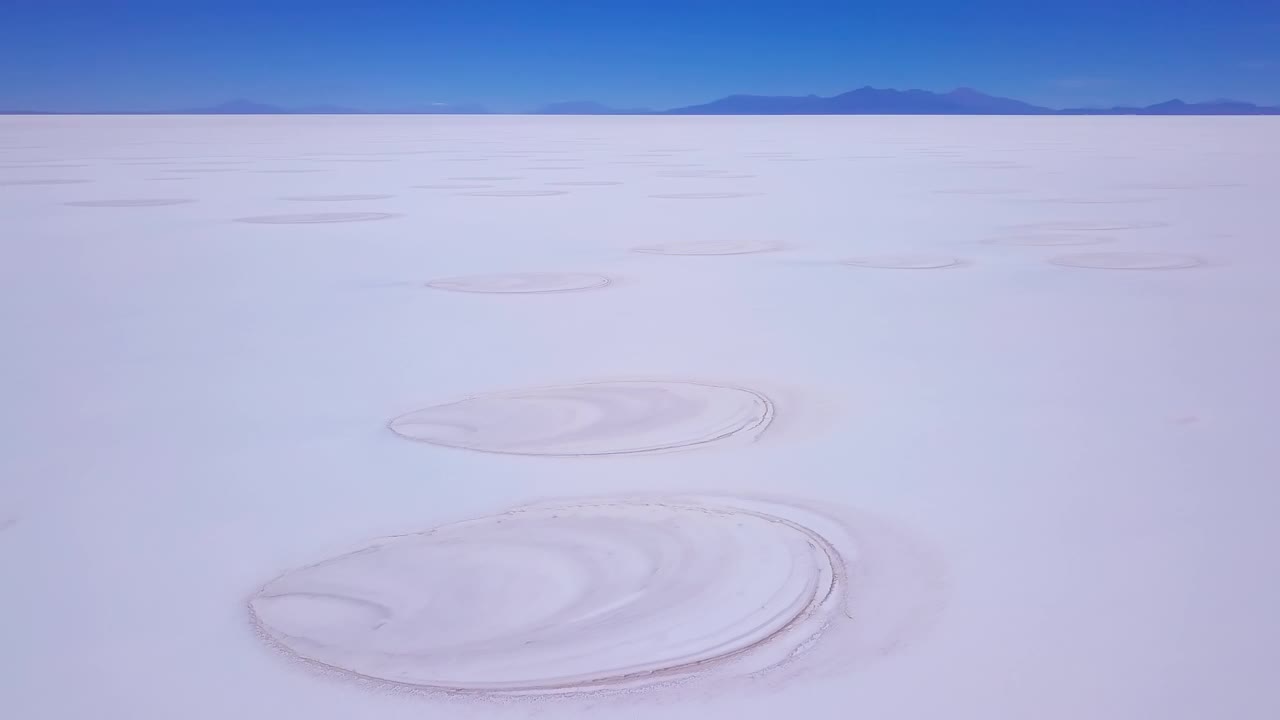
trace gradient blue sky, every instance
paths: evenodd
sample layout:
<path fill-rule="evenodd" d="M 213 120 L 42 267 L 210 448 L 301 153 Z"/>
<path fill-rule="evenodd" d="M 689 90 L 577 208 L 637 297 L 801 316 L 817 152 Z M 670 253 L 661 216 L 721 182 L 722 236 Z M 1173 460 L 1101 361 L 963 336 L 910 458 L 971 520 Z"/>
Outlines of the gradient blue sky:
<path fill-rule="evenodd" d="M 482 103 L 495 110 L 518 111 L 561 100 L 594 100 L 614 105 L 662 108 L 699 103 L 729 94 L 834 94 L 863 85 L 941 90 L 964 86 L 1054 106 L 1147 103 L 1168 99 L 1205 100 L 1225 97 L 1280 105 L 1280 0 L 1074 0 L 1006 0 L 865 2 L 822 0 L 310 0 L 0 0 L 0 108 L 63 111 L 183 108 L 242 98 L 286 105 L 330 103 L 376 109 L 435 102 Z"/>

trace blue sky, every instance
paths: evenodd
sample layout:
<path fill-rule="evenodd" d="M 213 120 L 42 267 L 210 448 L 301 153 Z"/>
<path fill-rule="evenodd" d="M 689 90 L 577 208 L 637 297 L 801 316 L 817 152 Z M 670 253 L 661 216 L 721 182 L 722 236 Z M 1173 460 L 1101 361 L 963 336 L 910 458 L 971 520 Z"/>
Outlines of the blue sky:
<path fill-rule="evenodd" d="M 1197 101 L 1226 97 L 1280 105 L 1280 0 L 1074 0 L 883 1 L 785 0 L 204 0 L 0 0 L 0 108 L 63 111 L 183 108 L 239 97 L 286 105 L 330 103 L 374 109 L 438 102 L 484 104 L 495 110 L 517 111 L 559 100 L 594 100 L 618 106 L 663 108 L 703 102 L 728 94 L 833 94 L 864 85 L 941 90 L 964 86 L 1054 106 L 1157 102 L 1174 97 Z"/>

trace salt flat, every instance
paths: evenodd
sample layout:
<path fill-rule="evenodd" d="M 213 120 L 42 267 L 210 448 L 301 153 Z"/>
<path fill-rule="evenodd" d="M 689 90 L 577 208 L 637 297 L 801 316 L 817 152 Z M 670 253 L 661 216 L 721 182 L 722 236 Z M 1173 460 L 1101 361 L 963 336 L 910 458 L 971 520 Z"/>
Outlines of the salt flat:
<path fill-rule="evenodd" d="M 1280 341 L 1276 198 L 1280 198 L 1280 122 L 1272 118 L 106 116 L 0 118 L 0 224 L 7 389 L 0 465 L 1 707 L 12 718 L 749 718 L 1268 719 L 1280 716 L 1280 582 L 1279 469 Z"/>

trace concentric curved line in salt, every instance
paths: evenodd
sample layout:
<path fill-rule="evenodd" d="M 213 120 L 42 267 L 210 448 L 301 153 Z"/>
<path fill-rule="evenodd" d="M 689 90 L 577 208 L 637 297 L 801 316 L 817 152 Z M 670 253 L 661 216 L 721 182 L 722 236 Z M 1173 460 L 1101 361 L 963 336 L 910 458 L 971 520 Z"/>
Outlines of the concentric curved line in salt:
<path fill-rule="evenodd" d="M 432 288 L 459 292 L 504 294 L 557 293 L 578 291 L 606 287 L 612 282 L 607 276 L 585 273 L 539 272 L 479 275 L 444 278 L 428 281 L 426 285 Z"/>
<path fill-rule="evenodd" d="M 0 180 L 0 186 L 29 186 L 52 185 L 58 185 L 81 184 L 91 182 L 87 179 L 59 178 L 52 178 L 48 179 L 32 179 L 10 180 Z"/>
<path fill-rule="evenodd" d="M 784 247 L 781 243 L 763 240 L 726 239 L 669 243 L 633 248 L 634 252 L 650 254 L 704 256 L 751 254 L 778 251 Z"/>
<path fill-rule="evenodd" d="M 1025 234 L 991 238 L 984 240 L 986 244 L 1008 246 L 1048 247 L 1063 246 L 1092 245 L 1111 242 L 1111 238 L 1089 234 L 1051 233 L 1029 233 Z"/>
<path fill-rule="evenodd" d="M 623 181 L 603 180 L 580 180 L 576 181 L 560 181 L 547 183 L 548 185 L 559 186 L 588 187 L 597 187 L 622 185 Z"/>
<path fill-rule="evenodd" d="M 154 207 L 184 204 L 196 202 L 193 198 L 133 198 L 131 199 L 117 199 L 74 201 L 64 203 L 65 205 L 78 207 L 113 208 Z"/>
<path fill-rule="evenodd" d="M 1188 269 L 1202 266 L 1206 264 L 1204 260 L 1194 256 L 1149 252 L 1109 252 L 1105 253 L 1086 253 L 1058 256 L 1048 260 L 1052 264 L 1076 268 L 1112 270 L 1169 270 Z"/>
<path fill-rule="evenodd" d="M 708 200 L 731 199 L 749 197 L 754 193 L 732 192 L 682 192 L 680 193 L 671 193 L 653 194 L 649 196 L 653 198 L 681 200 Z"/>
<path fill-rule="evenodd" d="M 498 181 L 521 180 L 522 176 L 498 175 L 488 175 L 484 176 L 467 176 L 451 177 L 446 179 L 451 181 L 470 182 Z"/>
<path fill-rule="evenodd" d="M 545 197 L 561 195 L 567 195 L 567 191 L 558 190 L 512 189 L 497 189 L 495 190 L 482 190 L 460 193 L 463 195 L 481 197 L 515 198 L 520 197 Z"/>
<path fill-rule="evenodd" d="M 885 656 L 918 633 L 944 599 L 938 563 L 902 533 L 878 518 L 853 511 L 842 512 L 771 498 L 681 495 L 589 498 L 544 503 L 374 541 L 355 551 L 288 572 L 270 581 L 248 599 L 248 613 L 260 637 L 273 648 L 325 672 L 406 690 L 485 696 L 553 696 L 630 691 L 688 682 L 712 683 L 757 677 L 766 672 L 797 675 L 840 670 Z"/>
<path fill-rule="evenodd" d="M 842 264 L 863 268 L 906 270 L 944 269 L 960 267 L 967 264 L 963 259 L 947 256 L 897 255 L 882 256 L 861 257 L 842 260 Z"/>
<path fill-rule="evenodd" d="M 405 438 L 437 445 L 495 453 L 555 456 L 594 456 L 647 453 L 690 448 L 733 437 L 748 439 L 763 431 L 773 419 L 774 405 L 766 396 L 748 389 L 691 382 L 637 380 L 587 383 L 493 393 L 414 411 L 390 420 L 389 429 Z"/>
<path fill-rule="evenodd" d="M 291 201 L 316 202 L 331 202 L 364 201 L 387 199 L 395 196 L 388 194 L 330 194 L 328 195 L 314 195 L 288 196 L 280 199 Z"/>
<path fill-rule="evenodd" d="M 356 222 L 383 220 L 400 216 L 392 213 L 357 212 L 334 212 L 332 213 L 308 213 L 271 215 L 236 218 L 237 222 L 260 224 L 313 224 Z"/>

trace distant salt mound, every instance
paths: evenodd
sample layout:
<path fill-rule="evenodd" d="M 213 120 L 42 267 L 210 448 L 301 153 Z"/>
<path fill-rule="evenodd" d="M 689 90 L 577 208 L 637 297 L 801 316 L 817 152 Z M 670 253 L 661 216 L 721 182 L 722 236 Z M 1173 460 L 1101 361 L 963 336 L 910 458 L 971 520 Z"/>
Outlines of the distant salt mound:
<path fill-rule="evenodd" d="M 1201 266 L 1205 264 L 1202 259 L 1191 256 L 1162 253 L 1122 252 L 1112 253 L 1089 253 L 1059 256 L 1048 260 L 1053 264 L 1070 267 L 1092 269 L 1119 270 L 1166 270 L 1187 269 Z"/>
<path fill-rule="evenodd" d="M 671 243 L 633 248 L 635 252 L 650 254 L 677 255 L 731 255 L 761 253 L 780 250 L 783 246 L 779 243 L 770 241 L 738 239 L 725 239 Z"/>
<path fill-rule="evenodd" d="M 1168 223 L 1160 221 L 1055 221 L 1051 222 L 1031 223 L 1009 226 L 1010 230 L 1016 232 L 1095 232 L 1152 229 L 1167 227 Z"/>
<path fill-rule="evenodd" d="M 312 213 L 269 215 L 238 218 L 238 222 L 261 224 L 313 224 L 359 222 L 381 220 L 397 217 L 399 215 L 388 213 L 356 212 L 337 212 L 335 213 Z"/>
<path fill-rule="evenodd" d="M 428 287 L 444 290 L 477 293 L 547 293 L 568 292 L 605 287 L 610 284 L 610 278 L 601 275 L 582 273 L 516 273 L 466 276 L 436 279 L 426 283 Z"/>
<path fill-rule="evenodd" d="M 0 180 L 0 186 L 23 186 L 56 185 L 79 184 L 90 182 L 88 179 L 51 178 L 49 179 L 30 179 L 8 180 Z"/>
<path fill-rule="evenodd" d="M 624 184 L 620 181 L 606 180 L 580 180 L 576 181 L 561 181 L 548 183 L 549 185 L 558 186 L 580 186 L 585 187 L 608 186 L 614 186 Z"/>
<path fill-rule="evenodd" d="M 290 201 L 325 202 L 364 201 L 386 199 L 393 197 L 391 194 L 332 194 L 328 195 L 314 195 L 288 196 L 281 199 Z"/>
<path fill-rule="evenodd" d="M 912 255 L 902 256 L 893 255 L 889 256 L 860 257 L 843 260 L 843 264 L 864 268 L 910 270 L 955 268 L 964 265 L 965 261 L 958 258 L 946 256 L 916 256 Z"/>
<path fill-rule="evenodd" d="M 660 177 L 677 178 L 704 179 L 744 179 L 756 177 L 755 175 L 746 173 L 737 173 L 729 171 L 719 170 L 685 170 L 673 171 L 675 170 L 658 173 Z"/>
<path fill-rule="evenodd" d="M 653 198 L 664 199 L 687 200 L 708 200 L 731 199 L 747 197 L 752 196 L 752 193 L 735 192 L 684 192 L 680 193 L 666 193 L 649 195 Z"/>
<path fill-rule="evenodd" d="M 191 203 L 195 202 L 195 199 L 181 198 L 139 198 L 135 199 L 114 199 L 66 202 L 65 205 L 78 207 L 113 208 L 130 208 L 167 206 Z"/>
<path fill-rule="evenodd" d="M 284 574 L 266 585 L 248 601 L 251 617 L 262 636 L 277 649 L 324 669 L 409 690 L 499 696 L 566 695 L 628 690 L 678 682 L 732 680 L 797 665 L 795 675 L 838 670 L 888 654 L 922 625 L 942 597 L 937 570 L 924 555 L 885 523 L 853 513 L 832 514 L 778 501 L 697 496 L 586 499 L 537 505 L 375 542 L 356 551 Z"/>
<path fill-rule="evenodd" d="M 472 190 L 489 188 L 493 185 L 477 183 L 451 182 L 453 183 L 439 183 L 412 185 L 413 188 L 433 190 Z"/>
<path fill-rule="evenodd" d="M 773 404 L 765 395 L 746 389 L 689 382 L 650 381 L 615 381 L 537 388 L 482 395 L 447 404 L 428 407 L 393 419 L 388 427 L 405 438 L 442 446 L 505 454 L 561 456 L 587 456 L 647 453 L 691 448 L 734 437 L 750 438 L 763 431 L 773 419 Z"/>
<path fill-rule="evenodd" d="M 1051 247 L 1060 246 L 1091 245 L 1110 242 L 1112 238 L 1089 234 L 1079 234 L 1050 232 L 1030 233 L 987 239 L 986 244 L 1009 246 Z"/>
<path fill-rule="evenodd" d="M 480 190 L 462 193 L 464 195 L 480 197 L 511 198 L 534 197 L 547 197 L 567 194 L 567 191 L 559 190 L 515 189 L 497 189 L 493 190 Z"/>

